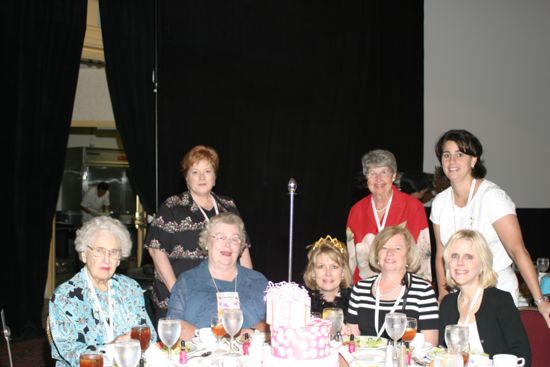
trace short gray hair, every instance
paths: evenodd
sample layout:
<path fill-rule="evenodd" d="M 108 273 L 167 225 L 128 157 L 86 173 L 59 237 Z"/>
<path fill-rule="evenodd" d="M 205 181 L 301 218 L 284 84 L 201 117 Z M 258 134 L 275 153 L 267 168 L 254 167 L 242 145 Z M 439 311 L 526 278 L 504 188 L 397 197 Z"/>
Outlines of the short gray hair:
<path fill-rule="evenodd" d="M 79 253 L 85 252 L 88 246 L 91 246 L 96 236 L 101 232 L 106 232 L 115 236 L 118 240 L 121 252 L 123 258 L 130 256 L 132 245 L 132 241 L 128 230 L 119 220 L 106 216 L 98 216 L 84 223 L 82 227 L 76 231 L 75 250 Z"/>
<path fill-rule="evenodd" d="M 362 160 L 363 174 L 366 175 L 369 168 L 386 166 L 391 168 L 395 172 L 397 172 L 397 166 L 396 159 L 393 153 L 387 150 L 378 149 L 370 151 L 364 155 L 363 154 Z"/>
<path fill-rule="evenodd" d="M 224 224 L 233 225 L 237 227 L 241 238 L 241 242 L 240 251 L 242 252 L 247 245 L 247 235 L 245 229 L 244 223 L 240 217 L 240 216 L 230 212 L 223 212 L 211 218 L 205 227 L 201 232 L 199 238 L 199 245 L 202 250 L 206 252 L 208 251 L 208 242 L 209 238 L 213 235 L 212 231 L 214 227 L 218 224 L 222 223 Z"/>

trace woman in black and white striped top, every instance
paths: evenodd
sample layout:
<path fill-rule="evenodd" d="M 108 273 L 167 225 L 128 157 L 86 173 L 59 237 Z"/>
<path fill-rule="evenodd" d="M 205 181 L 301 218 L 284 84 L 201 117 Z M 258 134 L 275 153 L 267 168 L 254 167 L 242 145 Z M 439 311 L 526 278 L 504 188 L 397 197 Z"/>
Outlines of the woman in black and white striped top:
<path fill-rule="evenodd" d="M 429 282 L 413 273 L 420 267 L 420 259 L 416 251 L 413 237 L 404 225 L 387 227 L 378 234 L 374 240 L 369 256 L 369 264 L 378 274 L 360 281 L 354 286 L 350 297 L 347 319 L 349 332 L 355 335 L 381 336 L 389 338 L 384 327 L 385 315 L 390 312 L 403 312 L 409 317 L 415 317 L 418 321 L 418 331 L 423 333 L 426 341 L 436 346 L 438 342 L 438 306 L 434 290 Z"/>

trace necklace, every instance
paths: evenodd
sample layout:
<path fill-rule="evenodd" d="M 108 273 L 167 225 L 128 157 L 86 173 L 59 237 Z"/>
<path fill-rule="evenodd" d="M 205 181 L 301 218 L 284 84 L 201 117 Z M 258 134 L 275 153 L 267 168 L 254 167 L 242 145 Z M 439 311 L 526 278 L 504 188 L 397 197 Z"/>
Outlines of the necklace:
<path fill-rule="evenodd" d="M 400 281 L 395 287 L 388 291 L 384 293 L 379 293 L 379 296 L 382 297 L 386 297 L 395 293 L 402 285 Z M 375 285 L 378 292 L 380 292 L 380 284 L 381 276 L 379 276 L 376 281 L 376 285 Z"/>

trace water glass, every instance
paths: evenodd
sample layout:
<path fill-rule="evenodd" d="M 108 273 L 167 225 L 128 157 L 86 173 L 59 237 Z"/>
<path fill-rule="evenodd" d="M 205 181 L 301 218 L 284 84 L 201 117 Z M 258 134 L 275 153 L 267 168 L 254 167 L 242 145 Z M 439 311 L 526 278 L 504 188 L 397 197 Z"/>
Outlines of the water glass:
<path fill-rule="evenodd" d="M 114 344 L 114 359 L 118 367 L 135 367 L 138 365 L 141 355 L 141 346 L 138 340 L 131 339 L 127 340 L 119 341 Z"/>
<path fill-rule="evenodd" d="M 239 309 L 227 309 L 223 311 L 222 322 L 223 326 L 225 330 L 230 336 L 230 350 L 229 355 L 240 355 L 233 352 L 234 344 L 234 337 L 238 332 L 241 328 L 243 323 L 243 312 Z"/>
<path fill-rule="evenodd" d="M 159 319 L 158 326 L 158 333 L 159 337 L 164 345 L 168 348 L 168 359 L 172 361 L 172 349 L 178 340 L 180 336 L 181 332 L 181 325 L 180 320 L 166 317 Z"/>
<path fill-rule="evenodd" d="M 335 339 L 336 336 L 340 331 L 343 325 L 344 316 L 343 315 L 343 311 L 341 308 L 332 307 L 323 309 L 322 318 L 326 319 L 331 321 L 331 329 L 330 331 L 331 339 Z"/>

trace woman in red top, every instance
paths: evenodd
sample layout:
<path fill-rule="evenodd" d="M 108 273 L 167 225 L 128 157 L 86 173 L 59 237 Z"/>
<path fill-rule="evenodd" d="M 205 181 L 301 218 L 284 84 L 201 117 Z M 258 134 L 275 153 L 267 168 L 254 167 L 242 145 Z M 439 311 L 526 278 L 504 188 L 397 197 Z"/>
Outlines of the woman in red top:
<path fill-rule="evenodd" d="M 362 157 L 363 173 L 367 180 L 367 186 L 370 192 L 368 196 L 359 201 L 351 208 L 348 218 L 346 232 L 350 266 L 353 273 L 354 283 L 373 274 L 368 263 L 369 251 L 374 238 L 383 228 L 404 223 L 413 236 L 421 256 L 421 266 L 418 274 L 431 282 L 431 250 L 428 223 L 424 207 L 420 201 L 413 197 L 398 190 L 394 184 L 397 172 L 397 166 L 395 156 L 388 150 L 374 150 L 369 152 Z"/>

